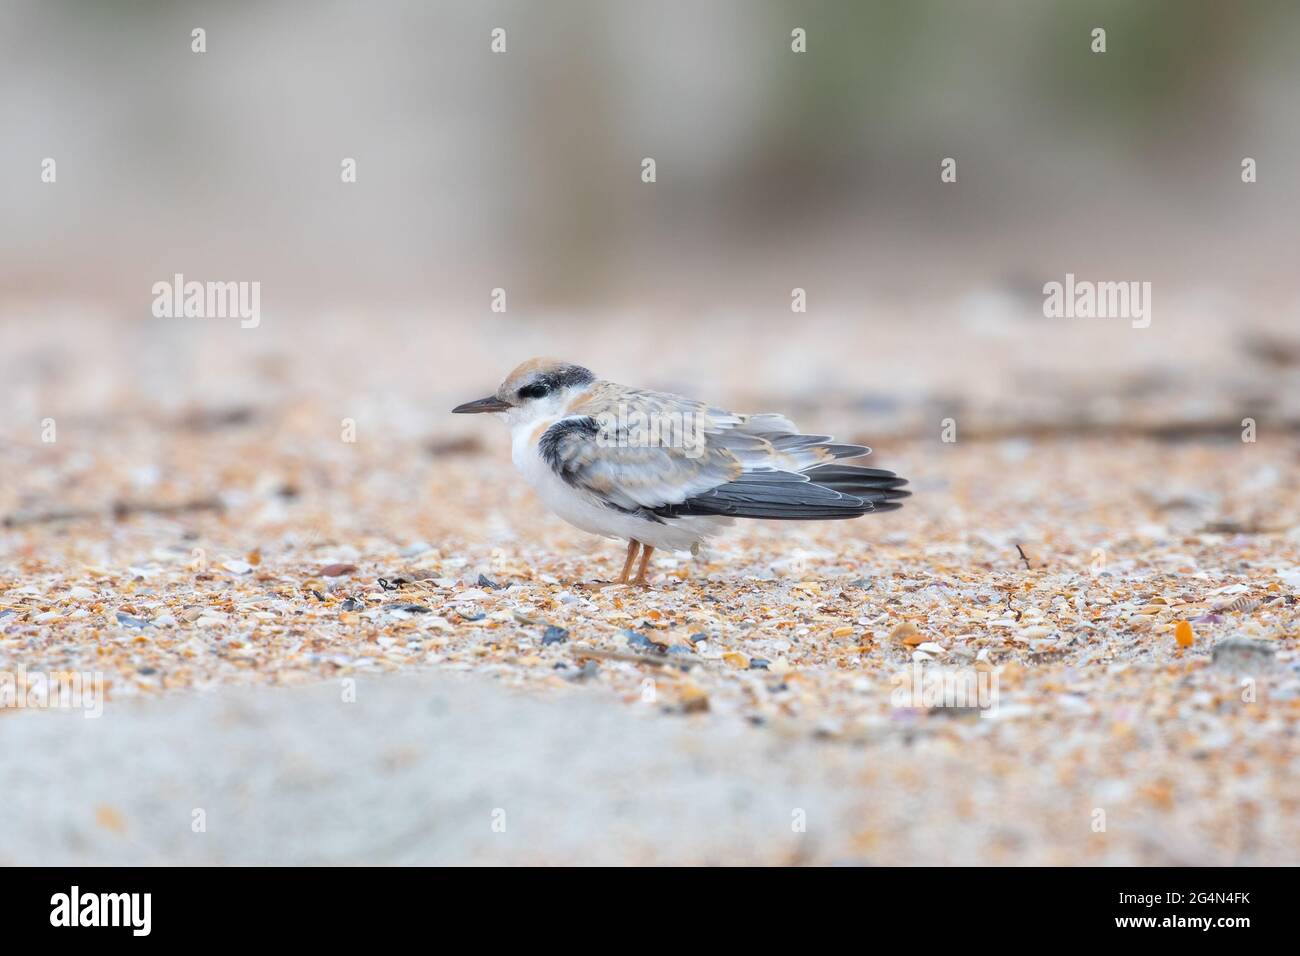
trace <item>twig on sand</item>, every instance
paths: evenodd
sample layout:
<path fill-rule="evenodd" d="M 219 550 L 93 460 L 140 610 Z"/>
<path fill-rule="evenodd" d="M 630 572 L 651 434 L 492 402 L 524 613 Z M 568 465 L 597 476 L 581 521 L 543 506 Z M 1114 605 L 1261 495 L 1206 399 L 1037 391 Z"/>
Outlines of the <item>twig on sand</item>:
<path fill-rule="evenodd" d="M 1031 570 L 1030 560 L 1021 546 L 1018 542 L 1016 548 L 1020 557 L 1025 563 L 1026 570 Z"/>
<path fill-rule="evenodd" d="M 137 514 L 154 514 L 165 515 L 204 511 L 222 512 L 224 506 L 220 499 L 212 497 L 175 503 L 167 503 L 121 500 L 113 502 L 107 512 L 96 509 L 53 509 L 45 511 L 19 512 L 4 516 L 2 523 L 5 528 L 54 523 L 86 519 L 109 518 L 120 521 Z"/>
<path fill-rule="evenodd" d="M 121 500 L 115 502 L 112 506 L 112 516 L 117 520 L 122 520 L 134 514 L 157 514 L 162 515 L 206 511 L 222 512 L 225 504 L 217 497 L 209 497 L 189 500 L 177 503 L 167 503 Z"/>
<path fill-rule="evenodd" d="M 693 665 L 701 663 L 699 659 L 680 655 L 667 655 L 651 656 L 587 647 L 572 647 L 571 652 L 575 658 L 586 658 L 648 664 L 658 667 L 666 667 L 686 669 Z"/>

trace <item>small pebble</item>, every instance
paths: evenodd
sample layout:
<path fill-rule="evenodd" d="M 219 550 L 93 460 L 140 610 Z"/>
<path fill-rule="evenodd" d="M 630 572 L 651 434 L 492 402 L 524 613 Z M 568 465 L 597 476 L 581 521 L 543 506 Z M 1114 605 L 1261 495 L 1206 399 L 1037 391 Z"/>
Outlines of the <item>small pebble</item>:
<path fill-rule="evenodd" d="M 563 643 L 567 642 L 568 636 L 568 631 L 564 628 L 556 626 L 548 626 L 543 634 L 542 641 L 543 646 L 547 646 L 559 643 Z"/>
<path fill-rule="evenodd" d="M 411 603 L 386 605 L 388 610 L 398 612 L 420 614 L 429 613 L 432 609 L 423 605 Z"/>
<path fill-rule="evenodd" d="M 655 642 L 640 633 L 633 630 L 624 630 L 623 633 L 627 640 L 630 646 L 662 654 L 668 651 L 667 645 Z"/>

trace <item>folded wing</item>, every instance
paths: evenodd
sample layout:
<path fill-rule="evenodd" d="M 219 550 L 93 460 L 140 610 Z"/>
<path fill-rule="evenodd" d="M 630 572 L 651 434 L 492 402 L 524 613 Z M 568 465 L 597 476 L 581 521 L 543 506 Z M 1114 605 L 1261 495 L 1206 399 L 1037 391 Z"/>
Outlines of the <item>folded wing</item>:
<path fill-rule="evenodd" d="M 777 414 L 738 415 L 675 395 L 610 387 L 599 388 L 567 418 L 550 427 L 539 442 L 540 452 L 560 478 L 613 508 L 639 513 L 652 520 L 707 516 L 813 520 L 847 518 L 899 508 L 906 481 L 887 471 L 836 463 L 870 453 L 865 446 L 835 443 L 827 435 L 801 435 L 791 421 Z"/>

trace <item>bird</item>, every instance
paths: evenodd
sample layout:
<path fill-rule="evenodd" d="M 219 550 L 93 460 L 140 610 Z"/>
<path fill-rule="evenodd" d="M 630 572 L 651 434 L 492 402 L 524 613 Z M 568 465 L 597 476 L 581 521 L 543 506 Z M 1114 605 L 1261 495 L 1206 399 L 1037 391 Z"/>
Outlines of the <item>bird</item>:
<path fill-rule="evenodd" d="M 839 462 L 870 454 L 868 446 L 835 442 L 828 435 L 804 434 L 785 416 L 771 413 L 741 414 L 682 396 L 603 381 L 583 366 L 548 358 L 534 358 L 514 368 L 492 395 L 454 407 L 452 414 L 493 414 L 502 417 L 511 430 L 512 460 L 524 479 L 555 514 L 585 532 L 628 541 L 625 564 L 617 584 L 648 586 L 646 574 L 654 550 L 698 552 L 700 544 L 723 531 L 736 518 L 799 520 L 849 519 L 899 508 L 906 480 L 889 471 Z M 640 560 L 635 577 L 630 577 L 639 552 Z"/>

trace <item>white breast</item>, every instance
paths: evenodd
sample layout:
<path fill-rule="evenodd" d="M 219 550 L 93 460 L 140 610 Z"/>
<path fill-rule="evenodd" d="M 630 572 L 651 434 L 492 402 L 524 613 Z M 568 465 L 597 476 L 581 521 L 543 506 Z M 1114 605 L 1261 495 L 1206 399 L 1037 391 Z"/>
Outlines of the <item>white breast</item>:
<path fill-rule="evenodd" d="M 560 478 L 542 457 L 533 436 L 542 434 L 553 421 L 544 420 L 515 425 L 512 429 L 512 459 L 523 477 L 550 509 L 565 520 L 587 532 L 613 537 L 622 536 L 621 524 L 617 519 L 621 517 L 617 512 L 592 500 L 590 496 L 575 489 Z"/>

